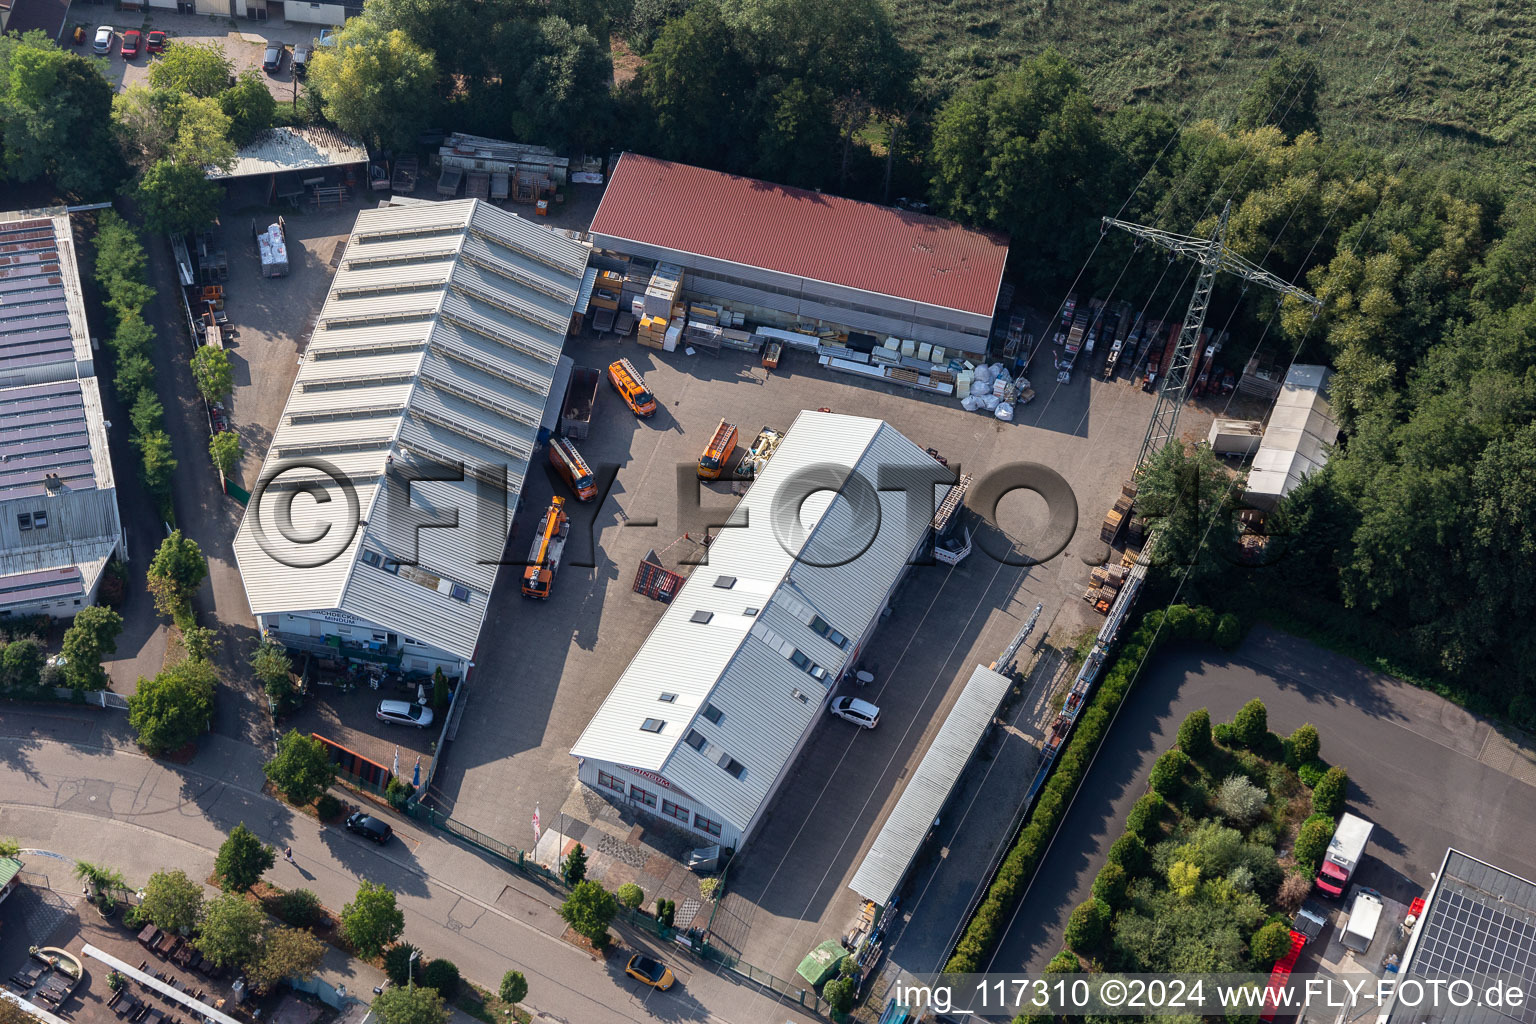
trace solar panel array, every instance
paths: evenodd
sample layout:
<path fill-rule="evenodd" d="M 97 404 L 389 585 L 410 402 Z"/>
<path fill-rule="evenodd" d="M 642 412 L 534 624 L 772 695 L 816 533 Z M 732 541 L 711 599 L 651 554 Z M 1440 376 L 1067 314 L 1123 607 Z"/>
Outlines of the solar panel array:
<path fill-rule="evenodd" d="M 32 365 L 73 359 L 73 346 L 64 281 L 61 272 L 59 247 L 53 220 L 35 219 L 0 224 L 0 373 Z"/>
<path fill-rule="evenodd" d="M 80 569 L 74 565 L 60 568 L 23 573 L 0 577 L 0 609 L 13 605 L 28 604 L 41 600 L 50 600 L 74 596 L 78 597 L 84 594 L 83 577 Z"/>
<path fill-rule="evenodd" d="M 1525 993 L 1536 992 L 1536 914 L 1501 902 L 1496 898 L 1448 877 L 1433 903 L 1409 973 L 1434 977 L 1452 977 L 1470 975 L 1519 978 Z M 1498 1009 L 1498 1013 L 1524 1024 L 1536 1024 L 1536 1003 Z"/>
<path fill-rule="evenodd" d="M 79 381 L 68 381 L 0 390 L 0 499 L 44 494 L 46 476 L 56 474 L 63 485 L 75 490 L 95 488 L 95 473 L 84 397 Z"/>

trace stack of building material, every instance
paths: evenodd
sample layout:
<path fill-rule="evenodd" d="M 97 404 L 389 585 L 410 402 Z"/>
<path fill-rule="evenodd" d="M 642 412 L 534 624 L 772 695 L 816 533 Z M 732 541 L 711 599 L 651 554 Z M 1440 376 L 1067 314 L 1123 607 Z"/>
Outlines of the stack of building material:
<path fill-rule="evenodd" d="M 256 237 L 260 256 L 261 272 L 263 277 L 275 277 L 286 276 L 289 272 L 289 263 L 282 217 L 278 222 L 269 225 L 267 229 L 258 233 Z"/>
<path fill-rule="evenodd" d="M 632 261 L 626 266 L 621 294 L 621 302 L 624 308 L 630 311 L 637 319 L 646 315 L 644 296 L 649 280 L 654 271 L 654 266 L 640 261 Z"/>
<path fill-rule="evenodd" d="M 1130 516 L 1133 503 L 1138 485 L 1133 481 L 1126 481 L 1112 508 L 1107 514 L 1101 528 L 1101 540 L 1107 543 L 1114 543 L 1122 526 Z"/>
<path fill-rule="evenodd" d="M 666 318 L 658 316 L 644 316 L 639 322 L 637 333 L 637 340 L 641 345 L 658 350 L 663 348 L 668 325 Z"/>
<path fill-rule="evenodd" d="M 738 350 L 754 353 L 759 352 L 762 346 L 761 342 L 750 332 L 739 328 L 732 327 L 720 329 L 720 341 L 722 346 Z"/>
<path fill-rule="evenodd" d="M 699 321 L 690 321 L 682 334 L 684 344 L 698 348 L 706 348 L 717 352 L 721 347 L 721 335 L 722 329 L 716 324 Z"/>
<path fill-rule="evenodd" d="M 643 314 L 672 317 L 674 304 L 679 302 L 682 290 L 684 276 L 681 268 L 673 264 L 658 263 L 645 290 Z"/>

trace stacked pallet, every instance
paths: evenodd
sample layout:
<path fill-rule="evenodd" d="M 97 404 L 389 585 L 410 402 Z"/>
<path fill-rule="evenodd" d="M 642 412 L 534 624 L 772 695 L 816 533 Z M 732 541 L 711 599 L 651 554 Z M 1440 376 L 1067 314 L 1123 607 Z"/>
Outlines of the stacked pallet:
<path fill-rule="evenodd" d="M 643 314 L 674 316 L 674 305 L 679 303 L 684 277 L 682 269 L 675 264 L 658 263 L 647 285 L 644 295 Z"/>
<path fill-rule="evenodd" d="M 1136 485 L 1134 481 L 1128 481 L 1123 484 L 1122 489 L 1112 508 L 1107 514 L 1101 528 L 1101 540 L 1107 543 L 1114 543 L 1124 523 L 1130 515 L 1136 492 Z"/>
<path fill-rule="evenodd" d="M 645 316 L 639 322 L 637 333 L 637 340 L 641 345 L 658 350 L 663 348 L 668 322 L 664 317 L 654 316 Z"/>

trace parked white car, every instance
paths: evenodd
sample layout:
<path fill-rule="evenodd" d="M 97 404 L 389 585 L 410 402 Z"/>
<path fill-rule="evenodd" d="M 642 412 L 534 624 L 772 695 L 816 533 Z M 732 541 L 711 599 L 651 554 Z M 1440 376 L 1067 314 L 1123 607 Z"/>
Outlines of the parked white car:
<path fill-rule="evenodd" d="M 388 724 L 401 724 L 414 726 L 418 728 L 426 728 L 432 724 L 434 715 L 431 709 L 419 704 L 400 700 L 384 700 L 379 703 L 376 713 L 377 719 Z"/>
<path fill-rule="evenodd" d="M 871 703 L 861 699 L 852 697 L 840 697 L 833 700 L 829 706 L 829 713 L 866 729 L 874 729 L 879 721 L 880 709 Z"/>
<path fill-rule="evenodd" d="M 115 30 L 109 26 L 100 26 L 95 33 L 93 44 L 93 51 L 99 55 L 105 55 L 110 53 L 114 38 Z"/>

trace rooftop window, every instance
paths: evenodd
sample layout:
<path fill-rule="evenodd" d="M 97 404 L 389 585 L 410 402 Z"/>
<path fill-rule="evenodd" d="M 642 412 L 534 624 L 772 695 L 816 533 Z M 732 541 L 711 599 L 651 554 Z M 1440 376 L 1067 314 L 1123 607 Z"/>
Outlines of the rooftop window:
<path fill-rule="evenodd" d="M 663 720 L 654 718 L 648 718 L 640 725 L 640 730 L 652 733 L 661 733 L 665 724 Z"/>

